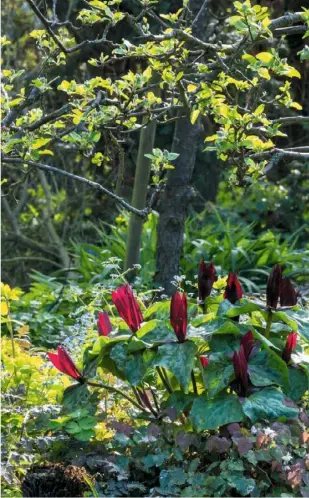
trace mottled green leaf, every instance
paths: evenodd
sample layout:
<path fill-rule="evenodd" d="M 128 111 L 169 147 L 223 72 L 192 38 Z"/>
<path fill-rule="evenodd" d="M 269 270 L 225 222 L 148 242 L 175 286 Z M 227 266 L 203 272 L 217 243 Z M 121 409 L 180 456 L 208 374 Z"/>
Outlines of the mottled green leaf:
<path fill-rule="evenodd" d="M 203 379 L 205 387 L 209 391 L 209 395 L 213 397 L 229 385 L 232 379 L 234 374 L 234 370 L 232 360 L 222 353 L 212 353 L 209 358 L 210 361 L 207 367 L 202 370 Z"/>
<path fill-rule="evenodd" d="M 118 369 L 125 373 L 127 379 L 129 383 L 135 385 L 139 384 L 146 374 L 147 370 L 149 367 L 154 354 L 153 352 L 148 350 L 144 351 L 139 351 L 130 353 L 129 349 L 128 344 L 118 344 L 111 350 L 110 358 L 115 362 Z"/>
<path fill-rule="evenodd" d="M 294 401 L 296 402 L 305 394 L 309 387 L 308 384 L 308 380 L 307 376 L 305 372 L 302 368 L 296 368 L 292 367 L 288 368 L 289 380 L 290 384 L 290 388 L 285 390 L 285 394 Z"/>
<path fill-rule="evenodd" d="M 190 415 L 190 420 L 197 431 L 199 431 L 215 429 L 224 425 L 235 422 L 239 422 L 243 420 L 244 416 L 238 396 L 229 393 L 228 395 L 220 396 L 216 398 L 210 399 L 203 395 L 200 396 L 194 401 Z"/>
<path fill-rule="evenodd" d="M 159 346 L 158 351 L 152 363 L 155 366 L 161 366 L 173 373 L 179 382 L 181 387 L 186 392 L 188 391 L 190 382 L 191 374 L 194 364 L 196 354 L 198 347 L 192 342 L 188 340 L 183 343 L 170 343 Z"/>
<path fill-rule="evenodd" d="M 262 419 L 270 419 L 268 420 L 276 419 L 280 417 L 295 418 L 298 416 L 298 408 L 291 407 L 285 395 L 280 391 L 273 388 L 266 388 L 252 395 L 244 400 L 243 405 L 243 410 L 246 416 L 248 416 L 251 420 L 254 423 Z"/>
<path fill-rule="evenodd" d="M 288 388 L 289 384 L 288 369 L 286 364 L 278 354 L 269 349 L 263 349 L 249 360 L 249 373 L 252 383 L 256 386 L 265 386 L 275 384 Z"/>

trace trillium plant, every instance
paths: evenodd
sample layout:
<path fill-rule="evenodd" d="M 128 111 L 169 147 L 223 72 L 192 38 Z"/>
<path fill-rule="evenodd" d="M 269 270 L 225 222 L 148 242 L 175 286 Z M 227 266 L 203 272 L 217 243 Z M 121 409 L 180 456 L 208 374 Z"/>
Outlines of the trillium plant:
<path fill-rule="evenodd" d="M 301 303 L 297 303 L 298 295 L 290 280 L 283 276 L 283 268 L 279 265 L 275 266 L 268 277 L 265 295 L 246 295 L 241 276 L 231 271 L 222 290 L 222 277 L 218 285 L 215 265 L 201 260 L 198 270 L 197 299 L 189 299 L 182 289 L 177 289 L 169 301 L 154 301 L 147 308 L 128 283 L 113 291 L 105 310 L 97 311 L 97 332 L 87 339 L 83 356 L 75 363 L 63 346 L 58 347 L 57 353 L 48 353 L 49 359 L 58 370 L 76 381 L 64 394 L 78 406 L 81 399 L 85 400 L 85 393 L 91 398 L 98 390 L 109 391 L 113 397 L 123 397 L 128 403 L 130 415 L 152 421 L 166 422 L 171 416 L 192 431 L 214 430 L 227 424 L 238 422 L 297 418 L 299 414 L 298 402 L 308 394 L 309 360 L 305 353 L 309 343 L 308 331 L 304 324 Z"/>

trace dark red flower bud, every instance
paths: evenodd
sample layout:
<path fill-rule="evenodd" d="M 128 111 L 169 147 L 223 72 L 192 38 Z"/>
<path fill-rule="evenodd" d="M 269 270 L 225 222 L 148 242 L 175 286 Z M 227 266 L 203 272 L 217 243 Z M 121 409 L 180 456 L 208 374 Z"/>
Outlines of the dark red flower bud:
<path fill-rule="evenodd" d="M 180 292 L 176 292 L 171 299 L 170 314 L 170 318 L 171 324 L 174 330 L 179 342 L 182 343 L 185 341 L 187 328 L 187 299 L 185 293 L 181 294 Z"/>
<path fill-rule="evenodd" d="M 214 281 L 215 283 L 216 271 L 214 266 L 212 262 L 206 265 L 203 259 L 202 259 L 199 266 L 198 273 L 198 295 L 200 300 L 203 301 L 210 295 Z"/>
<path fill-rule="evenodd" d="M 235 351 L 233 357 L 234 370 L 237 384 L 238 388 L 238 392 L 239 396 L 246 396 L 249 384 L 248 369 L 248 364 L 246 359 L 243 345 L 241 345 L 238 352 Z"/>
<path fill-rule="evenodd" d="M 112 292 L 112 300 L 116 307 L 121 317 L 127 323 L 133 334 L 139 329 L 141 324 L 143 321 L 143 317 L 140 308 L 138 304 L 131 288 L 129 285 L 124 285 L 117 290 Z"/>
<path fill-rule="evenodd" d="M 69 355 L 66 351 L 62 346 L 58 346 L 57 353 L 47 353 L 48 357 L 55 367 L 61 372 L 79 381 L 82 379 L 82 375 L 75 365 L 73 361 Z"/>
<path fill-rule="evenodd" d="M 229 301 L 233 304 L 235 304 L 238 300 L 242 298 L 243 294 L 243 291 L 240 283 L 237 277 L 237 273 L 230 272 L 228 276 L 227 285 L 224 294 L 224 299 L 230 300 Z"/>
<path fill-rule="evenodd" d="M 268 278 L 267 285 L 266 293 L 267 297 L 267 306 L 276 309 L 278 304 L 279 297 L 281 288 L 282 276 L 282 269 L 280 265 L 276 265 L 271 272 Z"/>
<path fill-rule="evenodd" d="M 243 346 L 246 359 L 248 360 L 251 353 L 252 349 L 254 345 L 254 337 L 252 331 L 248 331 L 242 338 L 241 341 L 241 345 Z"/>
<path fill-rule="evenodd" d="M 291 281 L 287 278 L 283 278 L 281 282 L 280 293 L 280 305 L 283 306 L 293 306 L 297 304 L 297 293 L 293 286 L 292 285 Z"/>
<path fill-rule="evenodd" d="M 200 359 L 201 363 L 203 368 L 206 368 L 207 367 L 209 363 L 209 359 L 205 356 L 201 356 Z"/>
<path fill-rule="evenodd" d="M 101 312 L 98 313 L 98 322 L 97 320 L 98 332 L 99 336 L 107 336 L 112 330 L 112 326 L 107 312 L 105 310 L 103 313 Z"/>
<path fill-rule="evenodd" d="M 282 359 L 288 364 L 291 359 L 291 354 L 295 347 L 296 347 L 297 341 L 297 333 L 293 332 L 291 332 L 288 336 L 285 346 L 285 347 L 282 353 Z"/>

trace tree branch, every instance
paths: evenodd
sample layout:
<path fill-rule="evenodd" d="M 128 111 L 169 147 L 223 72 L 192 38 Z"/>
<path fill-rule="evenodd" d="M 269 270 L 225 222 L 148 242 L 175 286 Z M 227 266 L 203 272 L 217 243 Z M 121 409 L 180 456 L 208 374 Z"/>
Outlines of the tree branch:
<path fill-rule="evenodd" d="M 148 209 L 139 210 L 135 208 L 129 204 L 123 199 L 96 182 L 94 182 L 85 178 L 49 165 L 44 164 L 20 158 L 10 157 L 2 157 L 3 163 L 12 164 L 27 164 L 34 167 L 44 171 L 52 172 L 66 176 L 72 179 L 86 184 L 94 189 L 99 191 L 107 195 L 115 200 L 125 208 L 140 217 L 145 218 L 149 213 Z"/>

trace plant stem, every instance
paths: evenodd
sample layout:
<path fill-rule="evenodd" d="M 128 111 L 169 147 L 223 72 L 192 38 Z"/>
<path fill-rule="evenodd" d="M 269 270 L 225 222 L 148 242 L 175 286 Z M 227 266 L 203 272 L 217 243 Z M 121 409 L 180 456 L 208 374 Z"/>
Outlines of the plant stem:
<path fill-rule="evenodd" d="M 266 324 L 265 335 L 266 338 L 269 338 L 270 334 L 271 327 L 273 316 L 272 312 L 273 311 L 269 310 Z"/>
<path fill-rule="evenodd" d="M 173 391 L 171 387 L 168 382 L 167 382 L 161 369 L 158 365 L 156 368 L 156 369 L 160 378 L 162 382 L 169 394 L 171 394 Z"/>
<path fill-rule="evenodd" d="M 120 395 L 126 399 L 133 405 L 139 409 L 146 413 L 150 413 L 147 410 L 132 398 L 119 389 L 115 387 L 111 386 L 107 384 L 93 382 L 87 380 L 86 383 L 90 386 L 95 387 L 102 388 Z"/>
<path fill-rule="evenodd" d="M 191 374 L 191 378 L 193 386 L 194 394 L 196 394 L 197 396 L 198 393 L 196 381 L 194 371 L 192 370 Z"/>

